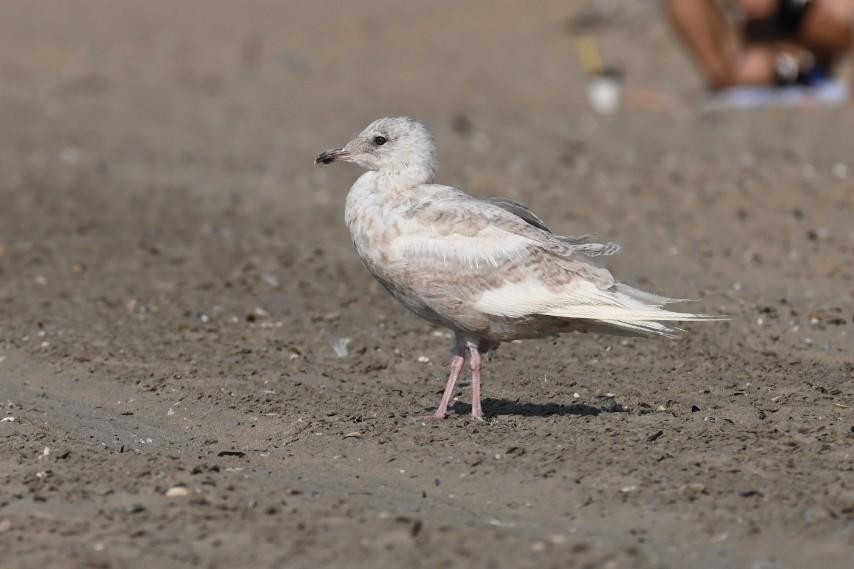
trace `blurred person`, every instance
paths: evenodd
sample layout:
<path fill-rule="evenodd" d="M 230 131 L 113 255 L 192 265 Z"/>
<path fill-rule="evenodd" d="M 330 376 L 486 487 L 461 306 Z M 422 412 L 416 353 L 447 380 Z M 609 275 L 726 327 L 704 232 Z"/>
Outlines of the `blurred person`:
<path fill-rule="evenodd" d="M 686 0 L 665 0 L 672 26 L 694 57 L 705 77 L 709 91 L 714 95 L 729 91 L 754 94 L 771 93 L 770 88 L 798 86 L 818 89 L 834 85 L 831 74 L 834 66 L 850 52 L 854 35 L 854 0 Z M 833 91 L 834 99 L 843 96 L 847 99 L 848 89 L 846 84 L 842 90 Z"/>

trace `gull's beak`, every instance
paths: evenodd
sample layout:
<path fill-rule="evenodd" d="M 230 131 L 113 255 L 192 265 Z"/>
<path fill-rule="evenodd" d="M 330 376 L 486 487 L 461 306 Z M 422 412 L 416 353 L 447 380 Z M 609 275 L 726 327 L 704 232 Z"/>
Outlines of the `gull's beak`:
<path fill-rule="evenodd" d="M 344 159 L 345 161 L 349 156 L 349 152 L 343 149 L 332 149 L 321 152 L 315 159 L 315 164 L 329 164 L 335 161 Z"/>

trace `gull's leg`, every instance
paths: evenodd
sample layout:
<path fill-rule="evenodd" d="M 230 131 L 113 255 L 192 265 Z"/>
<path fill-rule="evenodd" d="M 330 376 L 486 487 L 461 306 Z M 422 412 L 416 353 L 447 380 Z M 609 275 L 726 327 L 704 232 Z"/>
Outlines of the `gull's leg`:
<path fill-rule="evenodd" d="M 465 363 L 464 350 L 456 347 L 455 348 L 450 365 L 450 371 L 449 375 L 442 399 L 438 408 L 431 418 L 442 420 L 447 417 L 447 410 L 453 393 L 456 382 Z"/>
<path fill-rule="evenodd" d="M 476 419 L 482 420 L 483 414 L 481 404 L 481 371 L 482 359 L 477 345 L 469 345 L 470 359 L 470 365 L 472 373 L 472 416 Z"/>

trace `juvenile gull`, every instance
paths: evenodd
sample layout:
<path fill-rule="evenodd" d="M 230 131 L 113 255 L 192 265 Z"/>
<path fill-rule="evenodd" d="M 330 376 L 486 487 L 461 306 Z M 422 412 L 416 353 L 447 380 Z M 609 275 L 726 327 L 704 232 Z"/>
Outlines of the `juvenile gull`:
<path fill-rule="evenodd" d="M 436 147 L 426 126 L 410 117 L 377 119 L 343 147 L 325 151 L 316 157 L 315 163 L 352 162 L 367 170 L 352 186 L 346 198 L 345 219 L 356 249 L 367 269 L 397 300 L 420 317 L 454 331 L 455 339 L 448 380 L 439 406 L 432 418 L 445 419 L 454 387 L 468 355 L 472 376 L 472 416 L 481 419 L 481 355 L 506 341 L 554 336 L 576 330 L 618 335 L 646 335 L 675 336 L 680 330 L 662 322 L 712 320 L 719 317 L 669 311 L 663 306 L 680 301 L 645 292 L 616 281 L 609 271 L 592 263 L 589 257 L 618 253 L 619 245 L 593 242 L 587 237 L 557 236 L 527 207 L 507 198 L 477 199 L 456 188 L 432 183 L 437 169 Z"/>

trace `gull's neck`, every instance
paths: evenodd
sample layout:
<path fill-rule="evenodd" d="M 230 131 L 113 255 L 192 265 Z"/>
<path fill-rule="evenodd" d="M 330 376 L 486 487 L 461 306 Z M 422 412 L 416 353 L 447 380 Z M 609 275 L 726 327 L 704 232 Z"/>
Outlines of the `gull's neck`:
<path fill-rule="evenodd" d="M 410 162 L 394 168 L 384 168 L 377 171 L 378 177 L 381 183 L 396 187 L 411 187 L 431 183 L 434 179 L 436 174 L 434 165 L 426 163 L 414 163 Z"/>

